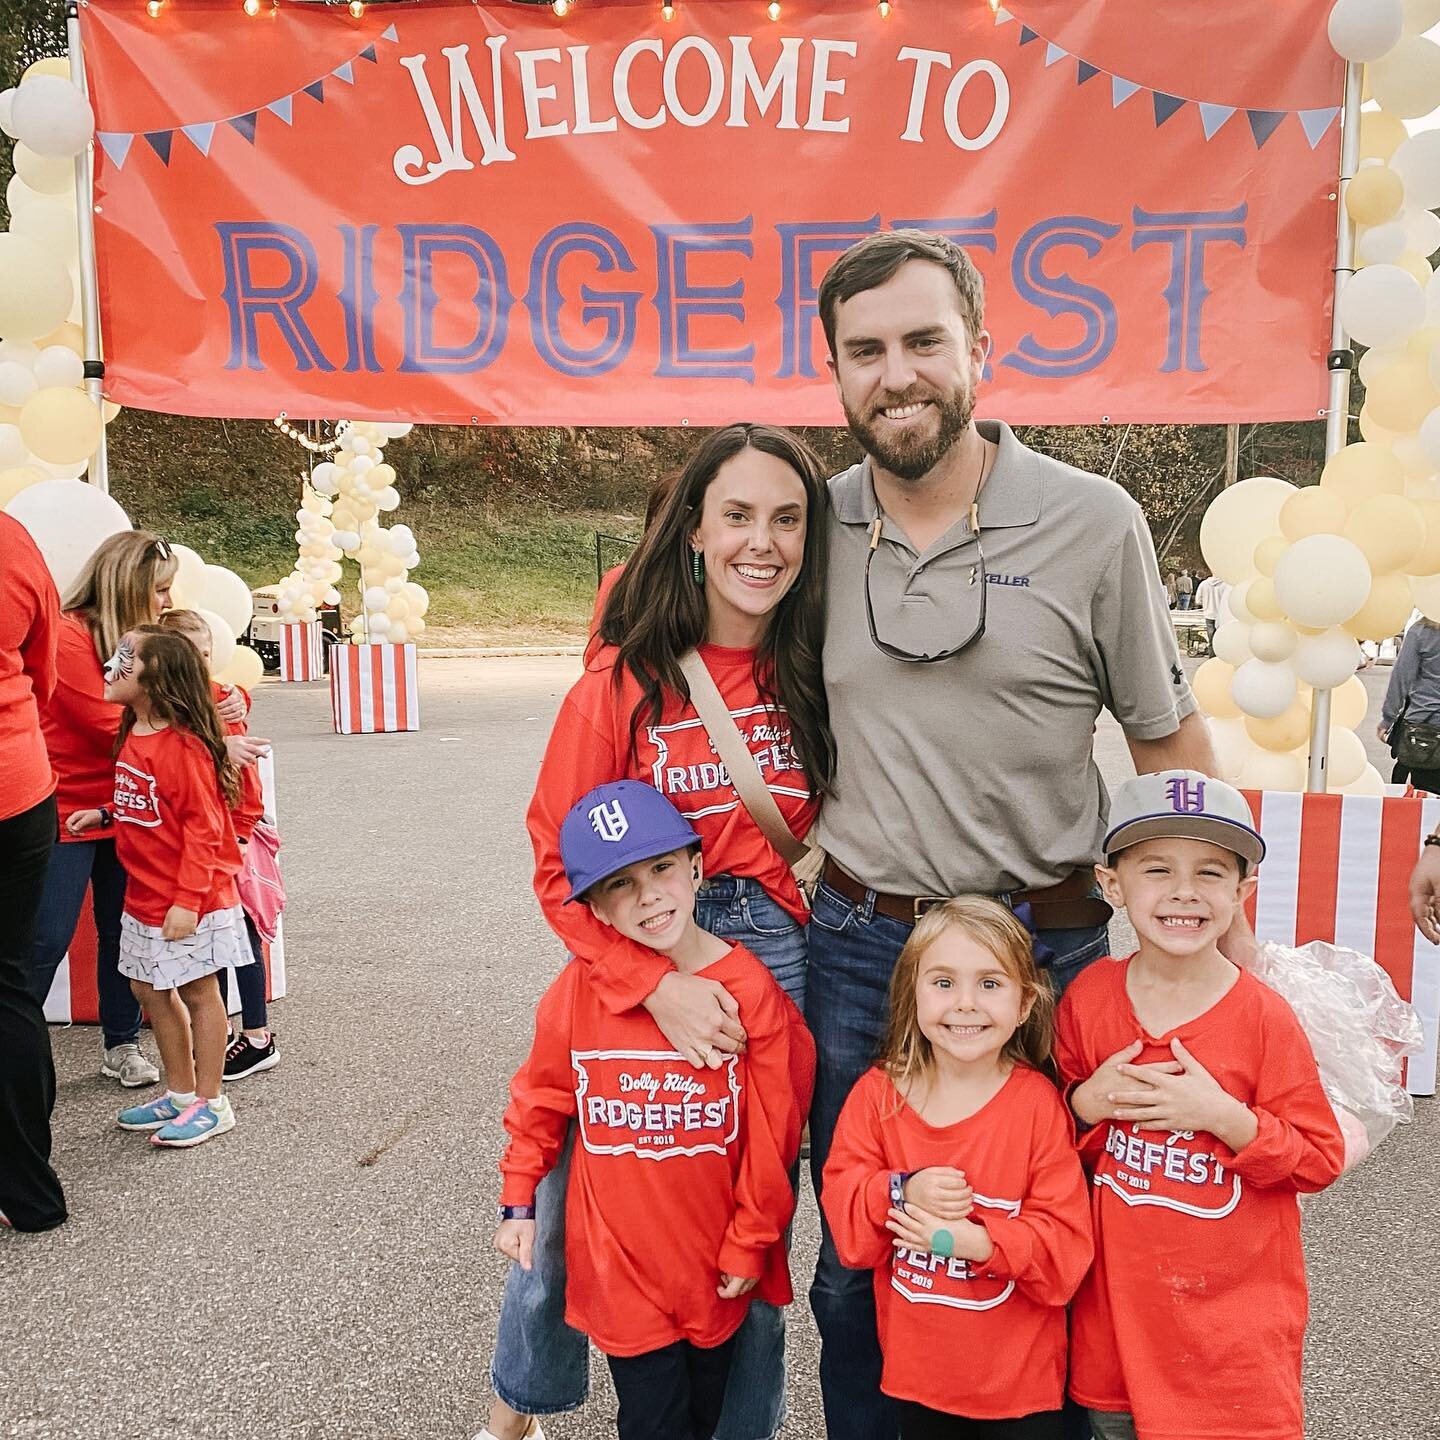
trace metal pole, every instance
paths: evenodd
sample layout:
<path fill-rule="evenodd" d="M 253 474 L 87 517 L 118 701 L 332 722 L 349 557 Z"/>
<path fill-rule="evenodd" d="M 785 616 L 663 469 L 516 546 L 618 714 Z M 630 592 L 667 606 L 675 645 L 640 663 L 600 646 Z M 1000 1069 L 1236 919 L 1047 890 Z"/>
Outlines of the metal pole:
<path fill-rule="evenodd" d="M 90 399 L 103 414 L 103 387 L 104 365 L 100 323 L 93 201 L 93 141 L 74 160 L 76 205 L 79 247 L 79 278 L 85 353 L 83 359 L 85 387 Z M 66 22 L 71 80 L 82 92 L 86 91 L 85 70 L 77 0 L 66 0 Z M 100 443 L 89 464 L 88 477 L 90 482 L 103 492 L 109 492 L 107 440 L 102 424 Z"/>
<path fill-rule="evenodd" d="M 1328 358 L 1329 382 L 1325 452 L 1327 459 L 1344 447 L 1348 440 L 1350 391 L 1355 355 L 1340 321 L 1339 300 L 1344 286 L 1354 271 L 1355 228 L 1345 207 L 1345 192 L 1358 167 L 1360 115 L 1362 100 L 1362 67 L 1353 61 L 1346 66 L 1341 137 L 1341 165 L 1335 197 L 1337 209 L 1337 236 L 1330 354 Z M 1326 771 L 1331 709 L 1331 690 L 1313 690 L 1307 791 L 1323 793 L 1327 788 Z"/>

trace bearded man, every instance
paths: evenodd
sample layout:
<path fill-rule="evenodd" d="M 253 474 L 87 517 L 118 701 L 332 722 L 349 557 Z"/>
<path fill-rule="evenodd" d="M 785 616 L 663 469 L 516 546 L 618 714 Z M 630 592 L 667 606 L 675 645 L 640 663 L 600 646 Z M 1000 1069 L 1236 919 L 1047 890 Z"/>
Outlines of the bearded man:
<path fill-rule="evenodd" d="M 1096 718 L 1103 707 L 1121 723 L 1137 772 L 1183 769 L 1215 773 L 1209 738 L 1180 666 L 1149 529 L 1139 507 L 1120 486 L 1029 450 L 1003 422 L 972 419 L 991 339 L 983 326 L 983 281 L 962 248 L 933 233 L 897 230 L 868 236 L 835 261 L 818 291 L 832 374 L 849 426 L 868 458 L 833 480 L 824 673 L 839 766 L 816 831 L 829 857 L 810 923 L 807 1017 L 817 1042 L 819 1069 L 811 1121 L 812 1173 L 818 1194 L 839 1110 L 880 1047 L 891 970 L 917 918 L 938 899 L 963 894 L 994 895 L 1028 920 L 1057 994 L 1083 967 L 1107 953 L 1107 909 L 1094 886 L 1108 800 L 1092 751 Z M 881 1381 L 870 1274 L 841 1267 L 827 1227 L 810 1299 L 822 1337 L 821 1379 L 829 1437 L 892 1440 L 898 1427 Z M 985 1364 L 985 1356 L 936 1355 L 936 1365 Z"/>

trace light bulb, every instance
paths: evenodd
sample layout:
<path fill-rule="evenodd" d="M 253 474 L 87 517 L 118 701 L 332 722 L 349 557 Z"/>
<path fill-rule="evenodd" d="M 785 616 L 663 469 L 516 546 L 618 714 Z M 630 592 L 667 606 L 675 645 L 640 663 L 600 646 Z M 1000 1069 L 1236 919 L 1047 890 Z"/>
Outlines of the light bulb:
<path fill-rule="evenodd" d="M 352 0 L 348 8 L 352 17 L 358 19 L 363 17 L 365 10 L 364 0 Z"/>
<path fill-rule="evenodd" d="M 162 0 L 147 0 L 146 10 L 148 15 L 152 19 L 158 18 L 162 9 Z"/>
<path fill-rule="evenodd" d="M 260 0 L 244 0 L 243 7 L 244 13 L 248 16 L 253 17 L 257 15 L 261 8 Z"/>
<path fill-rule="evenodd" d="M 889 17 L 892 8 L 890 0 L 878 0 L 878 11 L 880 18 L 885 19 Z"/>
<path fill-rule="evenodd" d="M 988 5 L 992 13 L 998 11 L 1000 4 L 1000 0 L 987 0 Z"/>
<path fill-rule="evenodd" d="M 661 9 L 662 19 L 667 23 L 673 21 L 675 14 L 675 6 L 667 1 L 667 3 L 663 4 Z"/>
<path fill-rule="evenodd" d="M 770 0 L 767 10 L 768 18 L 772 21 L 778 21 L 781 14 L 781 6 L 778 0 Z"/>
<path fill-rule="evenodd" d="M 570 0 L 552 0 L 552 9 L 555 15 L 560 18 L 564 18 L 567 14 L 570 8 Z"/>

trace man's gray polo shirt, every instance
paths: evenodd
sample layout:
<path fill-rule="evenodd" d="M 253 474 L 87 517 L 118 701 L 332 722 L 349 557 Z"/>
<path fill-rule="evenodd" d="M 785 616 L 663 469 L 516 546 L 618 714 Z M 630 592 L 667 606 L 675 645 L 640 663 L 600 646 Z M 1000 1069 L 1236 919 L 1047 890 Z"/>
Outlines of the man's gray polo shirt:
<path fill-rule="evenodd" d="M 1020 444 L 1006 425 L 991 421 L 977 427 L 1000 447 L 978 503 L 988 611 L 984 635 L 959 656 L 927 666 L 889 658 L 872 643 L 865 608 L 865 558 L 877 507 L 868 460 L 832 479 L 825 679 L 838 755 L 835 794 L 822 806 L 817 838 L 846 871 L 877 891 L 904 894 L 994 893 L 1046 886 L 1099 859 L 1108 799 L 1092 753 L 1094 724 L 1102 707 L 1112 711 L 1130 738 L 1145 740 L 1169 736 L 1196 707 L 1182 672 L 1148 527 L 1139 507 L 1118 484 L 1056 462 Z M 963 596 L 976 551 L 967 521 L 958 523 L 920 556 L 888 516 L 872 563 L 871 590 L 880 637 L 914 634 L 916 615 L 932 653 L 945 648 L 949 598 Z M 948 638 L 962 640 L 966 624 L 958 619 Z"/>

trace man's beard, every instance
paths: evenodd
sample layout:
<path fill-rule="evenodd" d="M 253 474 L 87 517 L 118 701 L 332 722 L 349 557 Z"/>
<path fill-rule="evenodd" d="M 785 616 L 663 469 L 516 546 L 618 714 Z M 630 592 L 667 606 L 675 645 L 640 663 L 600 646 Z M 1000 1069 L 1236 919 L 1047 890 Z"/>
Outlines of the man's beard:
<path fill-rule="evenodd" d="M 874 426 L 843 401 L 843 406 L 850 431 L 879 466 L 902 480 L 913 481 L 921 479 L 935 467 L 971 423 L 974 406 L 974 391 L 963 386 L 949 395 L 931 394 L 885 399 L 869 407 L 871 414 L 923 400 L 931 401 L 937 407 L 939 423 L 934 435 L 928 438 L 918 432 L 912 435 L 891 435 L 883 439 Z"/>

